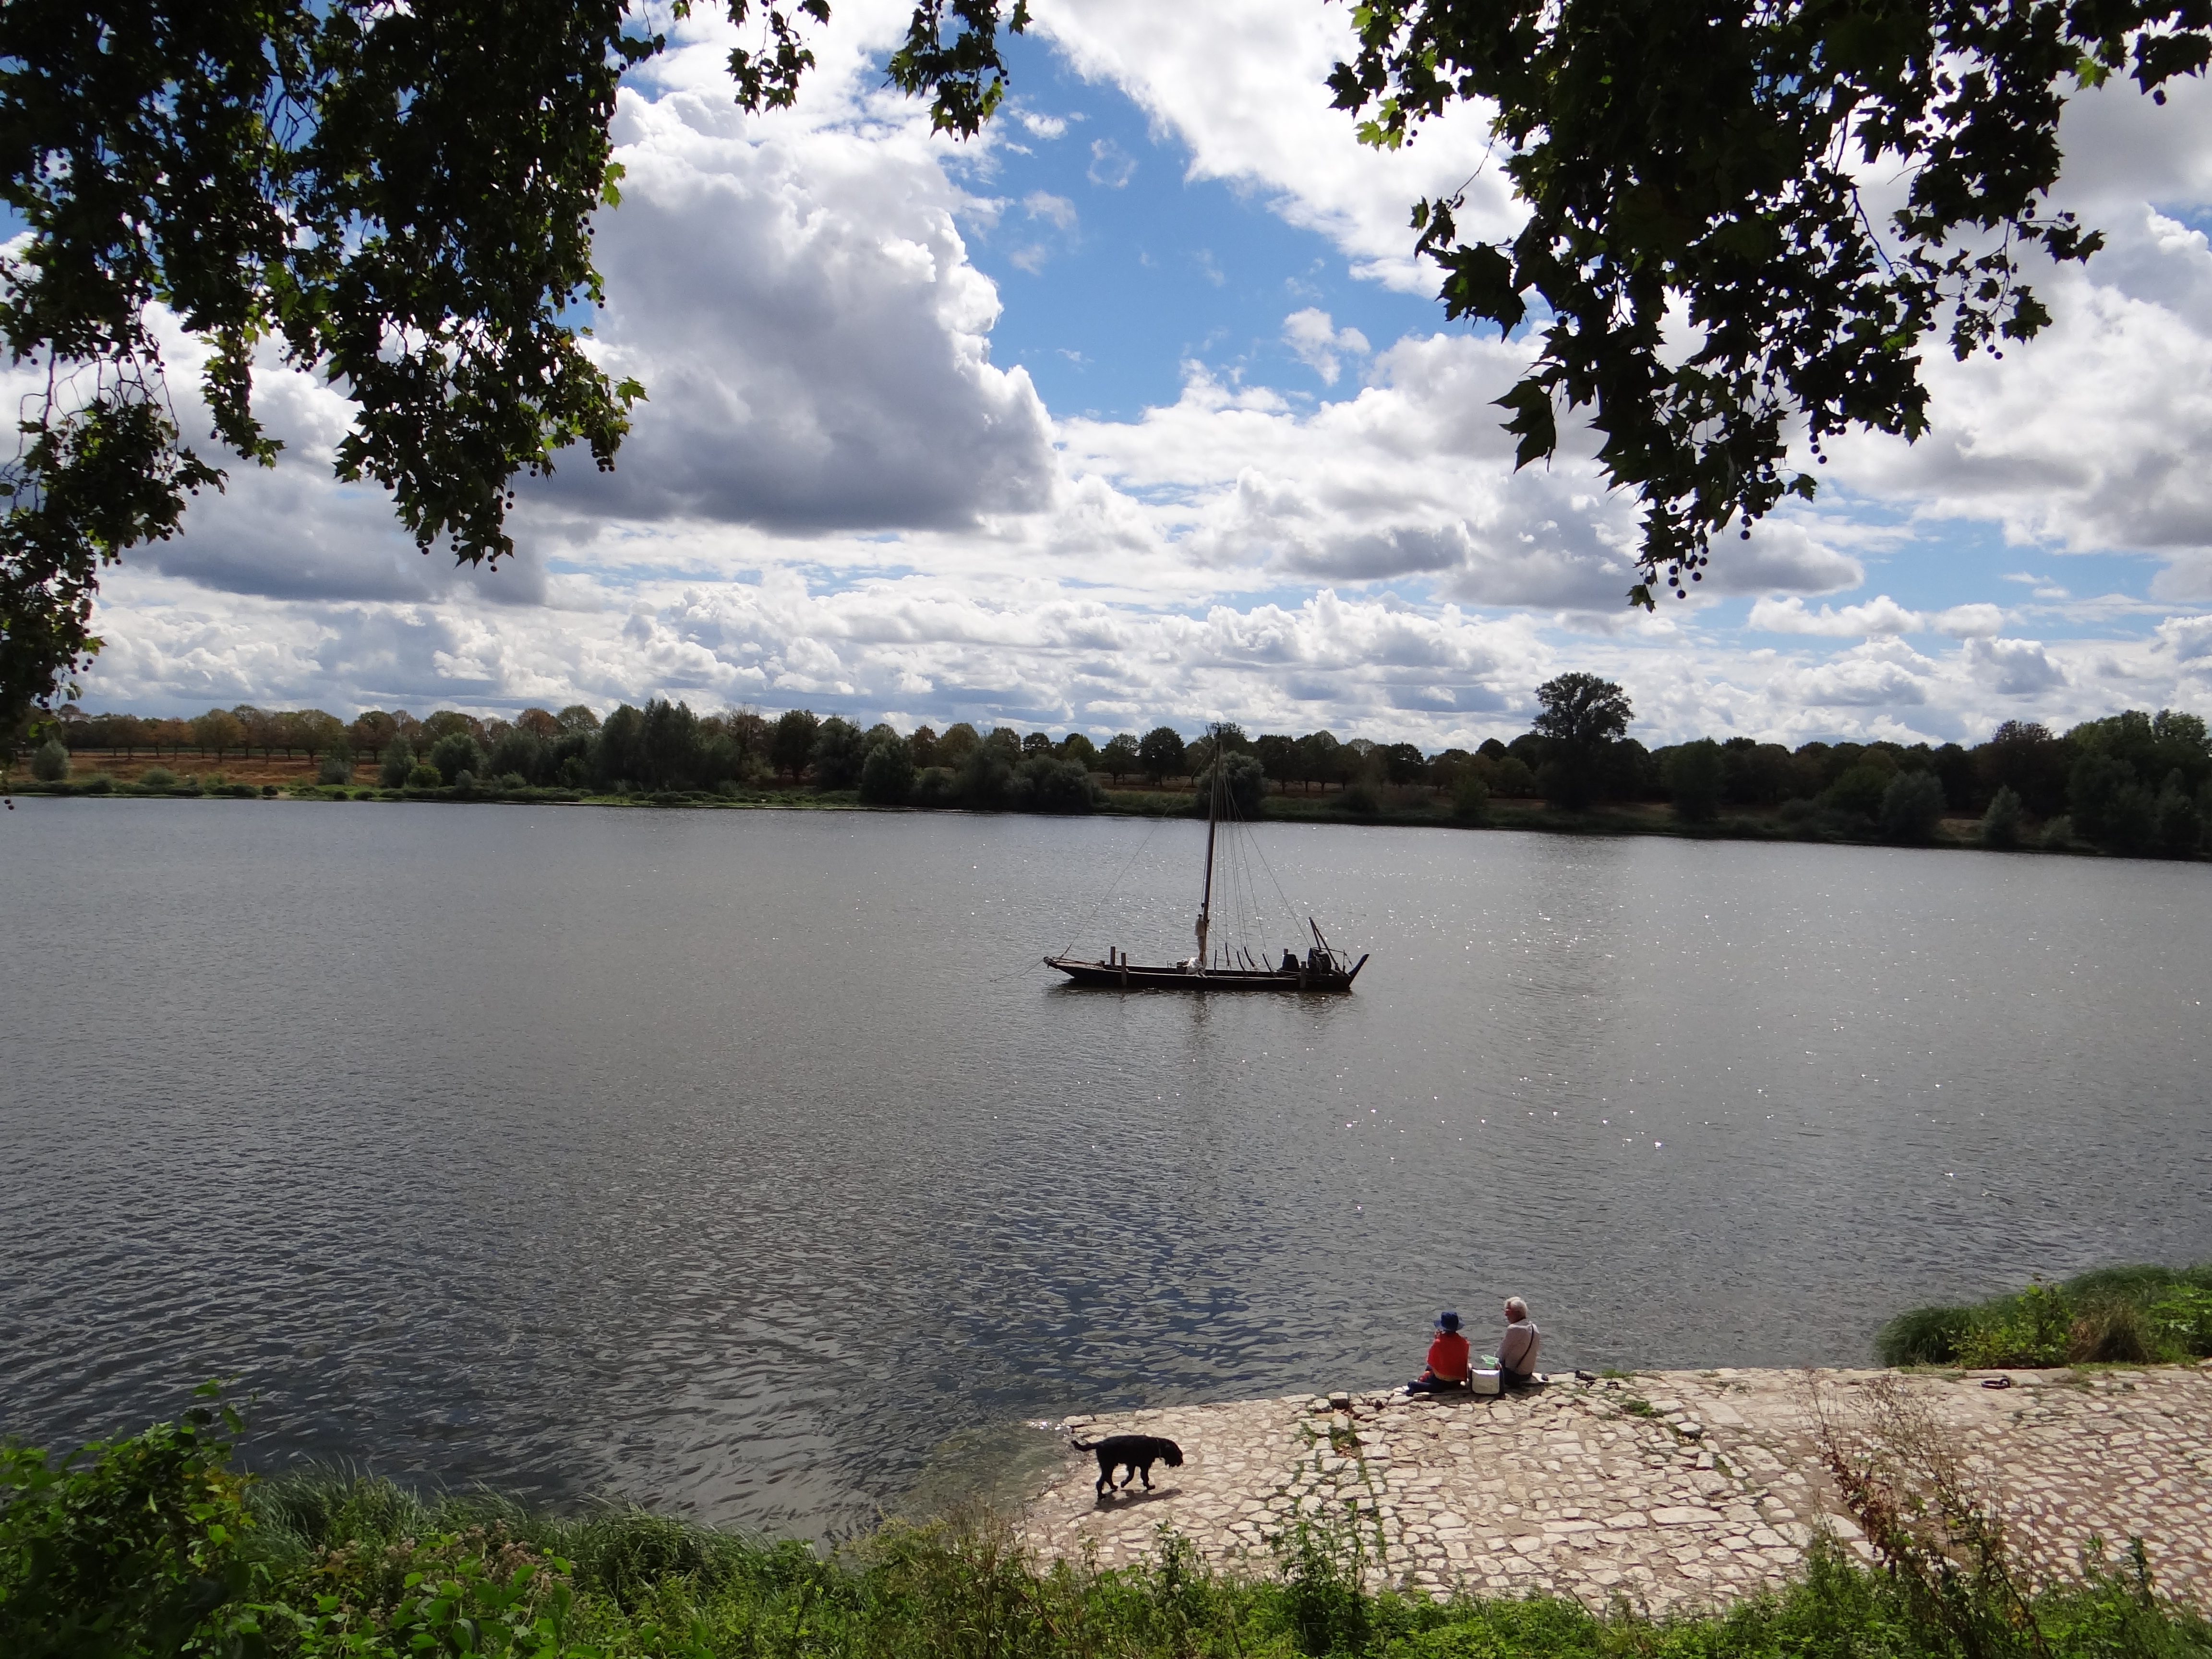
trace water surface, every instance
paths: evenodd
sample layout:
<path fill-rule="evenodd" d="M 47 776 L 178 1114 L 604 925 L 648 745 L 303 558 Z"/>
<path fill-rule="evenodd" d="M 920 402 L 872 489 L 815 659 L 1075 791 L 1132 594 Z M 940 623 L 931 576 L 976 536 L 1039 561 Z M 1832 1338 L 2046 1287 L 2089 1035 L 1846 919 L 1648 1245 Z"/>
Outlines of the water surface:
<path fill-rule="evenodd" d="M 1068 1411 L 1391 1382 L 1415 1370 L 1433 1312 L 1456 1304 L 1482 1333 L 1508 1291 L 1530 1298 L 1554 1366 L 1857 1363 L 1890 1311 L 2116 1260 L 2212 1257 L 2212 1138 L 2204 1078 L 2212 868 L 2016 856 L 1277 824 L 1243 900 L 1274 888 L 1370 961 L 1350 998 L 1200 999 L 1066 991 L 1036 961 L 1065 944 L 1183 954 L 1202 825 L 953 816 L 31 799 L 0 823 L 0 1429 L 50 1442 L 139 1425 L 214 1373 L 256 1392 L 254 1462 L 341 1458 L 410 1479 L 488 1483 L 554 1499 L 616 1491 L 728 1522 L 811 1533 L 860 1523 L 905 1492 L 946 1437 Z"/>

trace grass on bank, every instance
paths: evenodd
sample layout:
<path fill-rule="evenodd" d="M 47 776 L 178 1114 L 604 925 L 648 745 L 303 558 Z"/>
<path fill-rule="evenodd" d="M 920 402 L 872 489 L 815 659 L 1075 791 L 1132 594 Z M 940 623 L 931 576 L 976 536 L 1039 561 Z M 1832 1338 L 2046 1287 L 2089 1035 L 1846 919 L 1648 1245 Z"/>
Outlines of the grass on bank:
<path fill-rule="evenodd" d="M 2057 1284 L 2039 1279 L 2018 1292 L 1964 1306 L 1929 1306 L 1902 1312 L 1884 1327 L 1876 1340 L 1877 1355 L 1884 1365 L 1954 1365 L 1971 1369 L 2039 1368 L 2086 1363 L 2179 1363 L 2212 1356 L 2212 1262 L 2182 1269 L 2139 1264 L 2101 1268 Z"/>
<path fill-rule="evenodd" d="M 483 1493 L 424 1498 L 380 1480 L 309 1472 L 249 1481 L 228 1468 L 236 1417 L 204 1408 L 61 1462 L 12 1444 L 0 1453 L 0 1651 L 13 1659 L 141 1659 L 191 1654 L 375 1659 L 474 1654 L 581 1659 L 2122 1659 L 2212 1657 L 2212 1626 L 2160 1596 L 2138 1549 L 2115 1564 L 2093 1549 L 2075 1579 L 2024 1590 L 1990 1537 L 1953 1528 L 1932 1553 L 1924 1520 L 1866 1515 L 1888 1541 L 1882 1569 L 1818 1546 L 1796 1582 L 1722 1611 L 1651 1619 L 1623 1601 L 1601 1615 L 1561 1596 L 1445 1599 L 1365 1587 L 1366 1548 L 1354 1523 L 1307 1524 L 1277 1541 L 1272 1570 L 1246 1576 L 1217 1571 L 1164 1528 L 1148 1562 L 1121 1570 L 1032 1559 L 1000 1522 L 889 1527 L 826 1555 L 800 1542 L 764 1543 L 627 1506 L 556 1516 Z M 1892 1464 L 1845 1447 L 1860 1491 L 1891 1492 Z M 1939 1480 L 1929 1513 L 1952 1516 Z"/>

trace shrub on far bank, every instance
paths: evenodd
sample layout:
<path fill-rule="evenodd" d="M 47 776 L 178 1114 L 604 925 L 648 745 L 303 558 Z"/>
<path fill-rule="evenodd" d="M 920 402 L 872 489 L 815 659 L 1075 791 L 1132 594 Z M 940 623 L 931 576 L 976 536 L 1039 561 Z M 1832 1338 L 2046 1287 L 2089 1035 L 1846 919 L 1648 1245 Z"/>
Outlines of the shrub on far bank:
<path fill-rule="evenodd" d="M 136 781 L 141 788 L 167 789 L 177 787 L 179 784 L 178 775 L 166 768 L 156 766 L 146 769 Z"/>
<path fill-rule="evenodd" d="M 481 746 L 465 732 L 453 732 L 440 738 L 430 747 L 426 763 L 437 774 L 440 783 L 454 785 L 464 772 L 480 776 L 485 769 L 486 758 Z M 415 782 L 410 773 L 410 783 Z"/>
<path fill-rule="evenodd" d="M 859 797 L 864 803 L 890 805 L 903 804 L 914 788 L 915 775 L 912 747 L 906 740 L 895 736 L 878 740 L 867 752 L 859 772 Z"/>
<path fill-rule="evenodd" d="M 1008 803 L 1018 810 L 1058 814 L 1089 813 L 1103 799 L 1104 791 L 1080 761 L 1056 759 L 1047 754 L 1026 758 L 1016 772 Z"/>
<path fill-rule="evenodd" d="M 1929 771 L 1900 771 L 1884 787 L 1878 819 L 1885 839 L 1911 844 L 1923 844 L 1933 839 L 1947 804 L 1941 780 Z"/>
<path fill-rule="evenodd" d="M 1687 823 L 1708 823 L 1717 817 L 1721 802 L 1723 778 L 1721 747 L 1709 738 L 1680 744 L 1667 757 L 1666 780 L 1677 817 Z"/>
<path fill-rule="evenodd" d="M 2021 838 L 2022 805 L 2019 796 L 2008 786 L 2001 786 L 1992 798 L 1980 823 L 1979 838 L 1984 847 L 1996 850 L 2009 850 L 2018 847 Z"/>
<path fill-rule="evenodd" d="M 915 776 L 909 792 L 908 800 L 916 806 L 948 808 L 957 805 L 956 775 L 951 769 L 940 766 L 922 769 Z"/>
<path fill-rule="evenodd" d="M 2154 848 L 2162 856 L 2172 858 L 2194 857 L 2203 838 L 2203 826 L 2197 805 L 2186 789 L 2185 782 L 2178 772 L 2169 778 L 2156 800 L 2153 825 Z"/>
<path fill-rule="evenodd" d="M 1195 816 L 1206 816 L 1214 789 L 1217 766 L 1220 770 L 1228 814 L 1251 823 L 1262 816 L 1267 782 L 1261 763 L 1249 754 L 1231 751 L 1205 767 L 1194 780 L 1191 810 Z"/>
<path fill-rule="evenodd" d="M 1460 822 L 1473 824 L 1486 823 L 1489 818 L 1489 790 L 1479 775 L 1470 773 L 1460 780 L 1453 793 L 1452 814 Z"/>
<path fill-rule="evenodd" d="M 443 787 L 445 780 L 437 767 L 426 761 L 415 764 L 407 773 L 404 782 L 406 787 L 416 789 L 431 789 Z"/>
<path fill-rule="evenodd" d="M 34 751 L 30 763 L 30 771 L 35 780 L 44 782 L 59 782 L 68 778 L 70 764 L 69 751 L 57 738 L 49 738 Z"/>
<path fill-rule="evenodd" d="M 407 785 L 416 763 L 413 750 L 405 741 L 396 738 L 386 745 L 379 762 L 379 781 L 385 788 L 398 788 Z"/>
<path fill-rule="evenodd" d="M 355 769 L 349 755 L 335 750 L 323 756 L 318 768 L 318 782 L 325 786 L 338 786 L 350 784 Z"/>

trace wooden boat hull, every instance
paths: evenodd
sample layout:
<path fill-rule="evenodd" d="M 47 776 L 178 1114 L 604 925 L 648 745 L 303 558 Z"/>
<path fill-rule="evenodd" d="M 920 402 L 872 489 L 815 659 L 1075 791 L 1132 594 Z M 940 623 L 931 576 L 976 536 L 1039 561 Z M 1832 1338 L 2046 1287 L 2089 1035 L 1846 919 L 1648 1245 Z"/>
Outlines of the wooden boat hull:
<path fill-rule="evenodd" d="M 1094 988 L 1164 990 L 1190 993 L 1261 992 L 1293 993 L 1347 993 L 1367 958 L 1364 955 L 1348 971 L 1300 969 L 1294 970 L 1211 969 L 1204 972 L 1177 967 L 1154 967 L 1054 957 L 1043 958 L 1046 963 L 1067 975 L 1075 986 Z"/>

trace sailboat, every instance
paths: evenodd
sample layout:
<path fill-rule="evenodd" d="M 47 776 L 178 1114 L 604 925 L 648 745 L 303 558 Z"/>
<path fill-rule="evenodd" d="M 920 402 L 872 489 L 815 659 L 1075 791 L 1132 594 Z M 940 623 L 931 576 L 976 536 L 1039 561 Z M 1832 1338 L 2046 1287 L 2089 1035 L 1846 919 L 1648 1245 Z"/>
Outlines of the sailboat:
<path fill-rule="evenodd" d="M 1333 947 L 1311 916 L 1305 919 L 1312 943 L 1302 954 L 1286 947 L 1276 963 L 1265 951 L 1256 959 L 1249 950 L 1209 941 L 1213 918 L 1218 839 L 1224 824 L 1233 829 L 1238 823 L 1227 790 L 1224 750 L 1218 728 L 1215 728 L 1201 902 L 1194 928 L 1197 948 L 1193 956 L 1162 967 L 1132 963 L 1126 953 L 1110 946 L 1104 958 L 1085 960 L 1066 954 L 1044 957 L 1045 964 L 1067 975 L 1075 986 L 1120 989 L 1157 989 L 1200 993 L 1239 991 L 1346 993 L 1370 957 L 1364 953 L 1355 962 Z"/>

